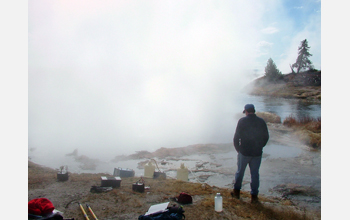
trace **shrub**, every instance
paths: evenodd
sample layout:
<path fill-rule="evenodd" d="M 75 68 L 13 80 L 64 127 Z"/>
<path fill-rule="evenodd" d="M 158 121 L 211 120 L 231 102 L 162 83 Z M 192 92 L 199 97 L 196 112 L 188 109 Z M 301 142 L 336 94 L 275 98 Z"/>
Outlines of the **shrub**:
<path fill-rule="evenodd" d="M 283 122 L 283 126 L 284 125 L 288 127 L 293 127 L 291 126 L 296 125 L 298 124 L 297 120 L 293 117 L 292 116 L 288 116 L 288 118 L 287 116 Z"/>
<path fill-rule="evenodd" d="M 284 125 L 290 127 L 303 127 L 307 129 L 315 132 L 321 132 L 321 117 L 315 118 L 309 116 L 305 116 L 300 118 L 296 118 L 292 115 L 289 116 L 284 119 L 283 124 Z"/>

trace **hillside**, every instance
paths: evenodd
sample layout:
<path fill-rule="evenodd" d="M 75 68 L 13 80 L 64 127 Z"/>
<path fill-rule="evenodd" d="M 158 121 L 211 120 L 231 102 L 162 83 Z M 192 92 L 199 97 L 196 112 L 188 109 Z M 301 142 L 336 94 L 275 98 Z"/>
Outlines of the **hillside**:
<path fill-rule="evenodd" d="M 261 77 L 255 80 L 251 83 L 245 87 L 249 94 L 254 95 L 260 95 L 276 97 L 289 98 L 294 98 L 314 102 L 321 102 L 321 71 L 316 71 L 314 72 L 301 72 L 297 74 L 293 73 L 283 75 L 283 79 L 276 82 L 271 82 L 267 81 L 266 77 Z"/>

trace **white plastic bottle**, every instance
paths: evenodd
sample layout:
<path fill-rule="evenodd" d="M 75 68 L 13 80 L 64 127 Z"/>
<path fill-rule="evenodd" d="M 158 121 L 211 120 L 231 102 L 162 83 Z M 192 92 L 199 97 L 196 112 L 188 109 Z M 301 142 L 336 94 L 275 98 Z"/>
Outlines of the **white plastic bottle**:
<path fill-rule="evenodd" d="M 222 212 L 223 208 L 223 199 L 220 193 L 217 193 L 215 197 L 215 211 L 218 212 Z"/>

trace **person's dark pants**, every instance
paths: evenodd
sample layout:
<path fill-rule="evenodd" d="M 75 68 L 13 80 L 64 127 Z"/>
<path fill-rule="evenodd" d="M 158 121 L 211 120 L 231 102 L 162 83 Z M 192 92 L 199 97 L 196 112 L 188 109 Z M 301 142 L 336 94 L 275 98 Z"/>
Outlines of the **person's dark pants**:
<path fill-rule="evenodd" d="M 250 183 L 251 189 L 251 195 L 258 195 L 259 190 L 259 170 L 261 162 L 262 157 L 261 156 L 253 157 L 249 157 L 245 156 L 240 153 L 238 153 L 237 158 L 237 163 L 238 169 L 235 175 L 235 180 L 234 189 L 236 190 L 240 190 L 242 186 L 242 182 L 244 175 L 245 170 L 247 166 L 248 165 L 249 165 L 251 176 L 251 185 Z"/>

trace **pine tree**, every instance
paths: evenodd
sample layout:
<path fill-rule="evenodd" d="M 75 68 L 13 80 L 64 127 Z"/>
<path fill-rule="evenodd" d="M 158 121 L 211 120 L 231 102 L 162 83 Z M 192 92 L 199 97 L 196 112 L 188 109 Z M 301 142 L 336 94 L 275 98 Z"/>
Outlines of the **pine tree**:
<path fill-rule="evenodd" d="M 295 63 L 291 66 L 294 68 L 297 68 L 297 73 L 301 72 L 300 71 L 300 70 L 313 69 L 313 67 L 312 63 L 309 59 L 309 57 L 313 55 L 309 53 L 310 46 L 309 48 L 308 43 L 307 39 L 306 39 L 302 41 L 301 40 L 301 44 L 298 48 L 299 52 L 297 53 L 299 54 L 297 58 Z"/>
<path fill-rule="evenodd" d="M 283 77 L 282 73 L 278 70 L 276 65 L 272 59 L 270 58 L 269 57 L 267 64 L 267 66 L 265 68 L 265 75 L 269 81 L 274 82 L 275 82 L 282 78 Z"/>

